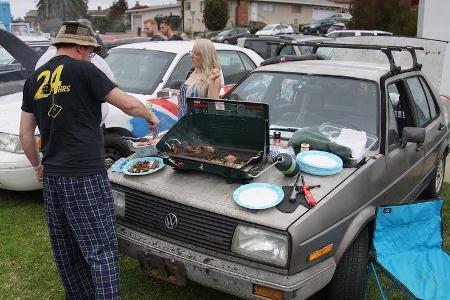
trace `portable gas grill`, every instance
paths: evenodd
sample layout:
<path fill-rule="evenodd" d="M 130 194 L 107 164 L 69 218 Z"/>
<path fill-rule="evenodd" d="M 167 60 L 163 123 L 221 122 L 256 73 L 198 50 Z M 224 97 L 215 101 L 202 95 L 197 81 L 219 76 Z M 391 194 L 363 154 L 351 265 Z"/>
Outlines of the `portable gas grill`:
<path fill-rule="evenodd" d="M 216 174 L 230 178 L 248 180 L 260 173 L 266 164 L 269 151 L 269 123 L 268 108 L 267 104 L 246 102 L 197 98 L 187 98 L 187 112 L 164 136 L 156 146 L 163 155 L 164 162 L 177 169 L 188 170 L 197 170 Z"/>

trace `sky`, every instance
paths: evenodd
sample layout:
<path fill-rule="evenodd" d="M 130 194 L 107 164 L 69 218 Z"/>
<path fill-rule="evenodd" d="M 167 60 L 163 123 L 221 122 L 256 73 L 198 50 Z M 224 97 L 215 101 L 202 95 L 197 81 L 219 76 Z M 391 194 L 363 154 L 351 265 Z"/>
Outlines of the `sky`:
<path fill-rule="evenodd" d="M 9 0 L 11 9 L 12 16 L 15 18 L 23 18 L 28 11 L 36 8 L 37 0 Z M 98 6 L 100 6 L 104 9 L 110 7 L 114 0 L 88 0 L 88 5 L 89 9 L 97 9 Z M 157 5 L 161 4 L 174 2 L 174 0 L 139 0 L 140 5 Z M 128 0 L 129 7 L 134 6 L 136 0 Z"/>

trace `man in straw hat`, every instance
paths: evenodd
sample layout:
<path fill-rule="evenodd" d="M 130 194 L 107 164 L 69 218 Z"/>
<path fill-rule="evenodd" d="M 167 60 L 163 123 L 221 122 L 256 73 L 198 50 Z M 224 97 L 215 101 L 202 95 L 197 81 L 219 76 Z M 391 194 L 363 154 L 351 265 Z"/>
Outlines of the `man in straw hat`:
<path fill-rule="evenodd" d="M 100 127 L 101 113 L 101 105 L 103 99 L 130 115 L 144 118 L 149 124 L 150 129 L 155 133 L 160 120 L 138 100 L 122 91 L 96 67 L 89 61 L 99 47 L 90 27 L 76 22 L 64 22 L 52 44 L 57 47 L 57 55 L 35 71 L 26 82 L 24 86 L 20 130 L 20 138 L 24 151 L 34 168 L 38 178 L 43 179 L 44 197 L 49 233 L 55 259 L 65 290 L 67 299 L 119 299 L 119 272 L 117 239 L 115 230 L 116 224 L 113 198 L 105 167 L 102 132 Z M 39 129 L 42 143 L 42 162 L 35 142 L 35 130 L 37 125 Z"/>

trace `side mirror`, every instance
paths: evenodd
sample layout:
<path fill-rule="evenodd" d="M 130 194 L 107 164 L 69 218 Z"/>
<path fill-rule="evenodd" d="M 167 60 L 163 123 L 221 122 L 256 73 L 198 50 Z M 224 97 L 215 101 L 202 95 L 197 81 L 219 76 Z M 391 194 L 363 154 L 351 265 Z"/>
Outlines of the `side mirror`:
<path fill-rule="evenodd" d="M 402 137 L 402 147 L 404 148 L 408 142 L 411 142 L 419 144 L 423 143 L 425 140 L 425 130 L 424 128 L 410 127 L 405 127 L 403 128 Z"/>

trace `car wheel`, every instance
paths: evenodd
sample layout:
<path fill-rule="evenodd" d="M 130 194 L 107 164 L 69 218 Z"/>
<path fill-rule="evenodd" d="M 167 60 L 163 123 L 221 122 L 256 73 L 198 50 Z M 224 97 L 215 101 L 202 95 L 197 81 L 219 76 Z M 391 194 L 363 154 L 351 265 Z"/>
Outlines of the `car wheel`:
<path fill-rule="evenodd" d="M 366 278 L 367 278 L 368 255 L 369 247 L 369 236 L 368 229 L 366 226 L 359 234 L 358 236 L 351 246 L 347 249 L 337 267 L 334 275 L 328 287 L 326 292 L 328 300 L 341 299 L 363 299 L 364 295 Z"/>
<path fill-rule="evenodd" d="M 226 44 L 230 44 L 229 40 L 224 40 L 223 43 Z"/>
<path fill-rule="evenodd" d="M 433 198 L 438 196 L 438 195 L 441 190 L 443 184 L 445 172 L 445 168 L 446 156 L 443 156 L 439 161 L 437 164 L 435 173 L 432 180 L 431 181 L 425 190 L 424 189 L 423 196 L 425 198 Z"/>
<path fill-rule="evenodd" d="M 132 153 L 127 144 L 122 140 L 120 135 L 113 133 L 109 133 L 111 134 L 106 134 L 104 137 L 104 150 L 105 160 L 108 161 L 115 161 L 122 157 L 127 157 L 132 154 Z"/>

